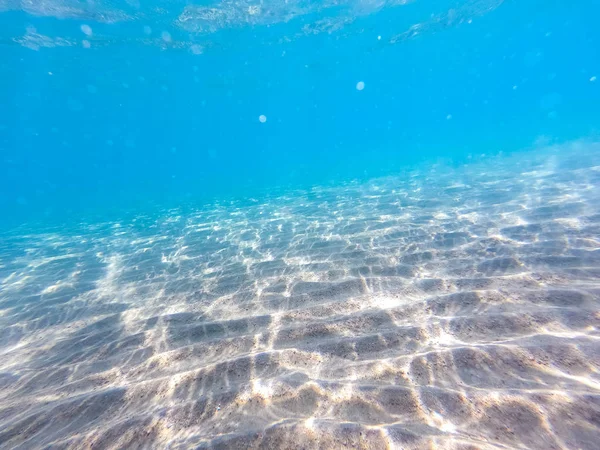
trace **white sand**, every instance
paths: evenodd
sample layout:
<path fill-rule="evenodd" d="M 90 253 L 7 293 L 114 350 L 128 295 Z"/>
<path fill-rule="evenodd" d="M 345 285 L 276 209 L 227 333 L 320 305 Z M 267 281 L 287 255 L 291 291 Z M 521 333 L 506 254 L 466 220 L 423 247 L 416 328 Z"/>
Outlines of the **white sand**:
<path fill-rule="evenodd" d="M 215 208 L 191 214 L 167 213 L 156 219 L 84 226 L 74 230 L 15 230 L 0 237 L 0 448 L 307 448 L 484 448 L 595 449 L 600 441 L 600 146 L 593 144 L 574 144 L 566 148 L 480 161 L 459 170 L 442 166 L 364 184 L 294 195 L 245 208 Z"/>

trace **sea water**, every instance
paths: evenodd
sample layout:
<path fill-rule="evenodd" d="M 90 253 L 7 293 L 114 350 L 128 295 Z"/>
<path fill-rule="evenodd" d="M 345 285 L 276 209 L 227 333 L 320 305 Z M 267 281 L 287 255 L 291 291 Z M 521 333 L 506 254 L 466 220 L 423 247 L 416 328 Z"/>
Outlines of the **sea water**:
<path fill-rule="evenodd" d="M 600 147 L 597 128 L 600 121 L 600 6 L 596 1 L 432 0 L 272 1 L 0 0 L 0 448 L 413 448 L 596 448 L 600 435 L 600 345 Z"/>

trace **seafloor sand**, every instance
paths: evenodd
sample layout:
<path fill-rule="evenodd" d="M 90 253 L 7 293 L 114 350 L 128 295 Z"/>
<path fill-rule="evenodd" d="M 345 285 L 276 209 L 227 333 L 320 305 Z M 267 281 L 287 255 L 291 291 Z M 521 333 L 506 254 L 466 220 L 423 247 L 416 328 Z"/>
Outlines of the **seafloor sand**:
<path fill-rule="evenodd" d="M 127 222 L 77 226 L 72 230 L 15 230 L 0 237 L 0 448 L 205 448 L 488 448 L 600 448 L 600 146 L 583 144 L 478 162 L 461 169 L 437 167 L 395 178 L 295 195 L 244 208 L 220 207 L 181 216 L 174 212 Z"/>

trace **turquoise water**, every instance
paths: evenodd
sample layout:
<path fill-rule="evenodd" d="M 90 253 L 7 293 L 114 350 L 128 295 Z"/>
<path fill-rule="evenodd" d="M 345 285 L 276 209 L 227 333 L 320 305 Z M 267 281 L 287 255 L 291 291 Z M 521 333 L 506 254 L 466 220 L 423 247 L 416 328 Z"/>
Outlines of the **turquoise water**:
<path fill-rule="evenodd" d="M 462 163 L 468 156 L 516 151 L 542 143 L 585 138 L 595 135 L 599 118 L 600 84 L 589 80 L 600 74 L 600 33 L 593 19 L 600 11 L 596 2 L 473 0 L 469 1 L 215 2 L 84 2 L 61 0 L 31 4 L 8 0 L 0 3 L 2 26 L 0 33 L 2 57 L 0 202 L 3 221 L 63 219 L 69 214 L 119 214 L 130 208 L 167 207 L 260 196 L 289 188 L 303 188 L 391 174 L 408 164 L 441 159 Z M 362 80 L 365 90 L 355 88 Z"/>
<path fill-rule="evenodd" d="M 499 449 L 596 449 L 600 440 L 600 55 L 600 5 L 597 1 L 435 0 L 291 0 L 153 1 L 127 0 L 0 0 L 0 419 L 0 448 L 14 449 L 246 449 Z"/>

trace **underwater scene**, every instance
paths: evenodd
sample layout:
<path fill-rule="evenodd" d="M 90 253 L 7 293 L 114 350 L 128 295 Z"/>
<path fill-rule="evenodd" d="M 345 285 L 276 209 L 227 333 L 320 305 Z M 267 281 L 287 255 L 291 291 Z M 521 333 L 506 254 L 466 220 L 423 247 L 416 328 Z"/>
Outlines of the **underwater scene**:
<path fill-rule="evenodd" d="M 41 0 L 0 0 L 0 449 L 599 449 L 600 445 L 600 79 L 600 3 L 588 0 Z"/>

